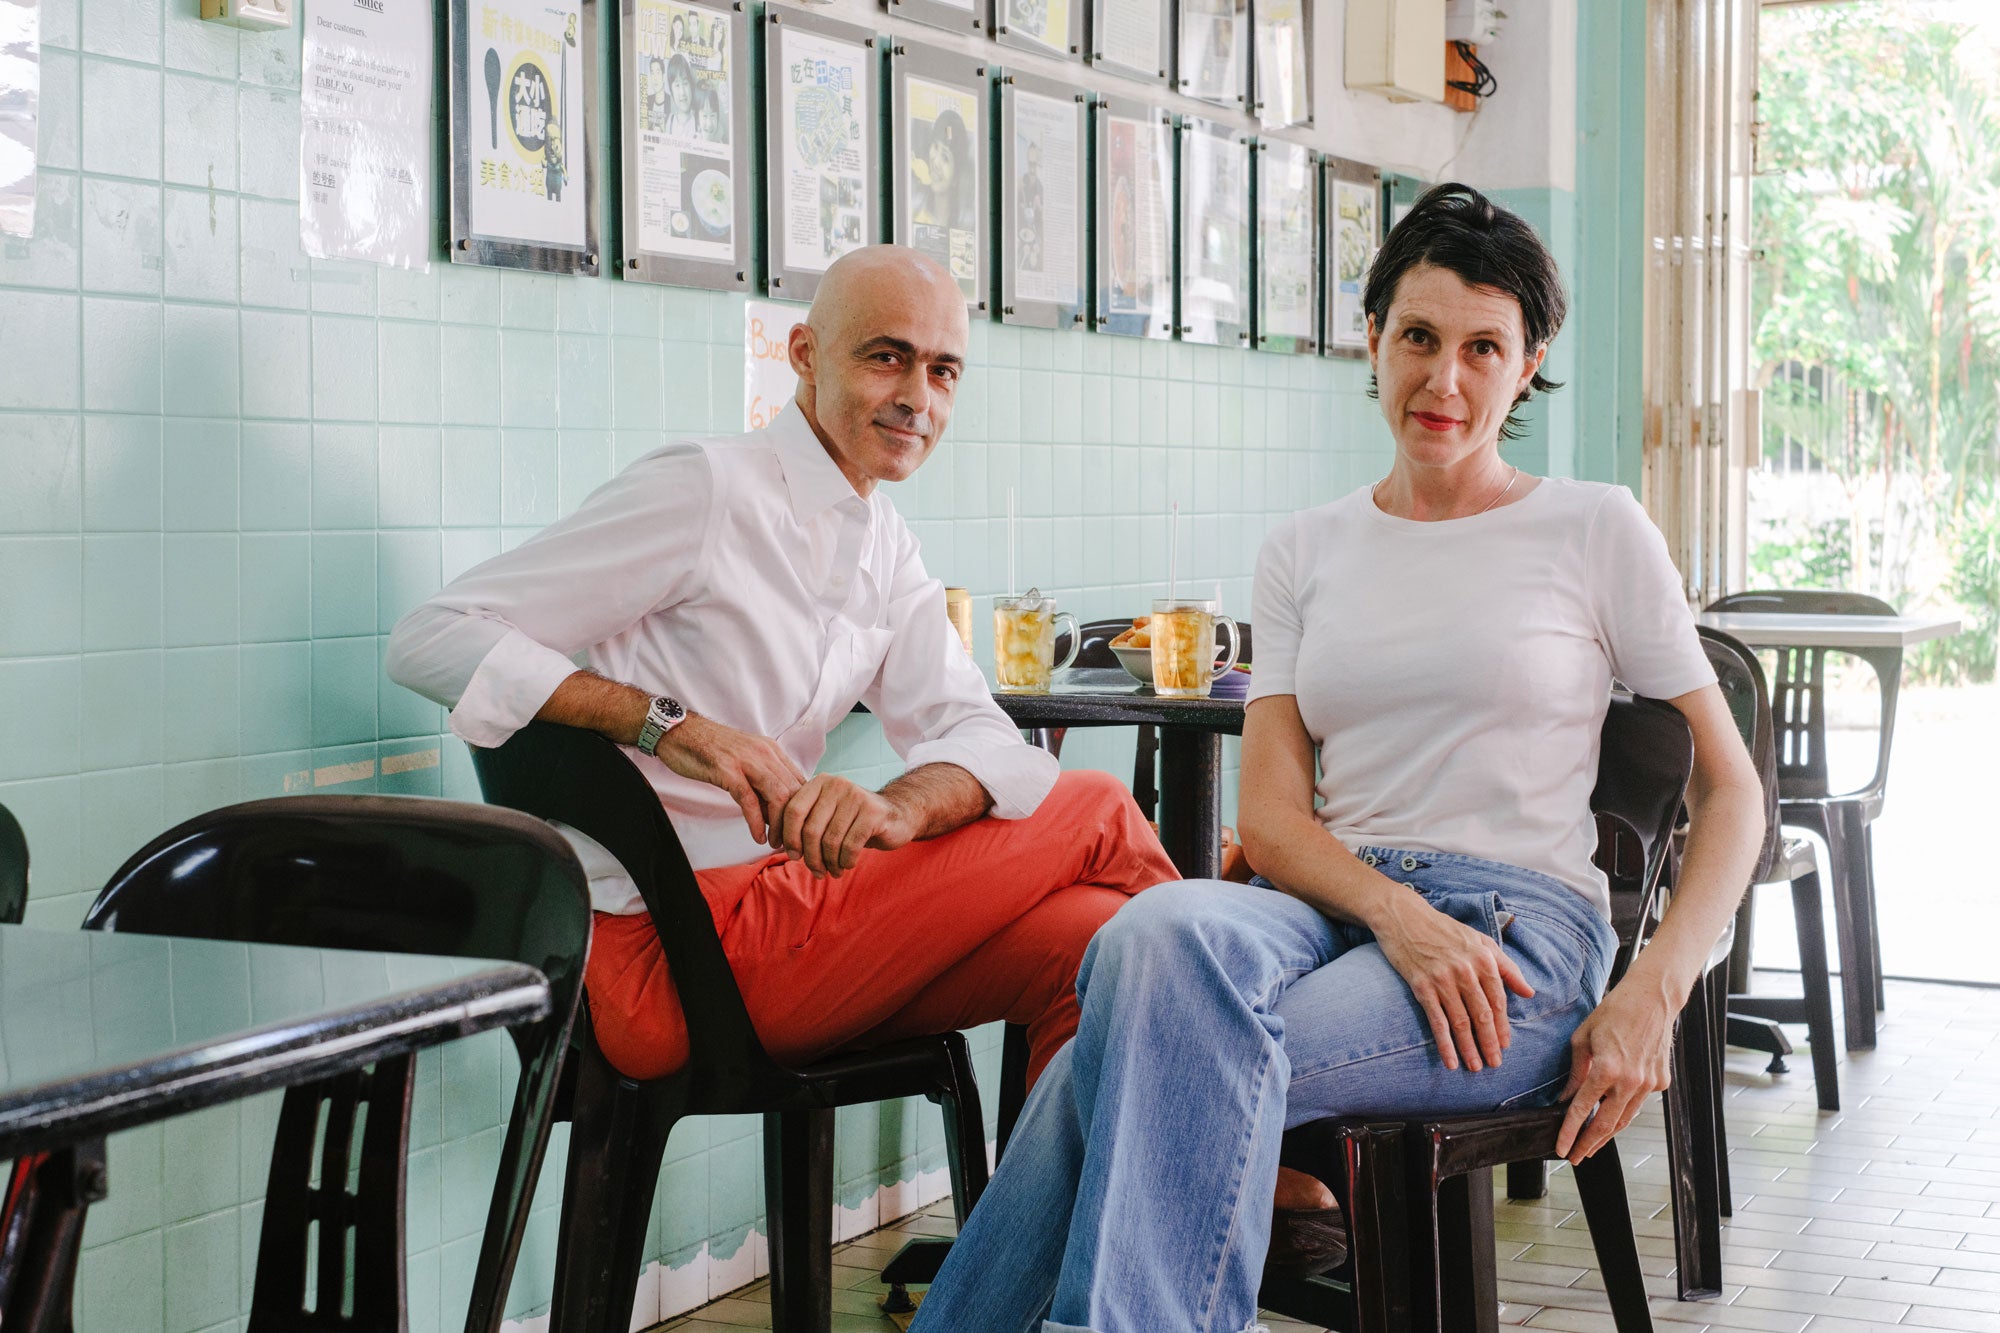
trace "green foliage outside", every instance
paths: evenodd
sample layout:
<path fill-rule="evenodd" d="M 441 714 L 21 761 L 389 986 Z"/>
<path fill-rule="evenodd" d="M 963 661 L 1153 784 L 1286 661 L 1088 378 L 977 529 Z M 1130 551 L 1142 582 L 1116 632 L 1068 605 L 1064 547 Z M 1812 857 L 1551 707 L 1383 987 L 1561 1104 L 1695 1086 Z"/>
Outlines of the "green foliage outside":
<path fill-rule="evenodd" d="M 2000 484 L 2000 5 L 1874 1 L 1764 10 L 1760 32 L 1760 144 L 1753 221 L 1763 255 L 1753 295 L 1767 474 L 1754 487 L 1760 521 L 1752 552 L 1752 580 L 1759 585 L 1854 587 L 1902 605 L 1957 609 L 1968 633 L 1923 649 L 1910 664 L 1913 679 L 1990 680 L 1994 675 Z M 1770 472 L 1783 457 L 1790 475 L 1775 481 Z"/>

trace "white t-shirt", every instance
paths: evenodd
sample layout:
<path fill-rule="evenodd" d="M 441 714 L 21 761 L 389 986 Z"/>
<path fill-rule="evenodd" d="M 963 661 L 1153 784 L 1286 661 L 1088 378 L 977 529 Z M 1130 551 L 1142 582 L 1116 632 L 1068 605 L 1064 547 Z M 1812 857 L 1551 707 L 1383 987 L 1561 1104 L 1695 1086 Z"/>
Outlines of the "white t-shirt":
<path fill-rule="evenodd" d="M 1520 501 L 1484 514 L 1435 523 L 1383 514 L 1366 488 L 1288 519 L 1268 536 L 1259 555 L 1253 603 L 1256 651 L 1250 698 L 1291 695 L 1320 753 L 1319 820 L 1348 847 L 1383 846 L 1470 855 L 1536 870 L 1577 888 L 1609 916 L 1607 880 L 1592 863 L 1596 832 L 1589 805 L 1612 677 L 1642 695 L 1666 700 L 1715 682 L 1663 539 L 1629 491 L 1616 486 L 1547 477 Z"/>

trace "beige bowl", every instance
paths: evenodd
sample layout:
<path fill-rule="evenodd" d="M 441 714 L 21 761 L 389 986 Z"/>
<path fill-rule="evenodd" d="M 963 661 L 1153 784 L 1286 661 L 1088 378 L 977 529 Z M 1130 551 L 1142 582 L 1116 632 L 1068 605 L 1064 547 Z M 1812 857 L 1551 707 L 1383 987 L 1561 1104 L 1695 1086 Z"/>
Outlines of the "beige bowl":
<path fill-rule="evenodd" d="M 1137 680 L 1148 685 L 1153 684 L 1153 667 L 1150 647 L 1121 647 L 1113 646 L 1112 650 L 1128 673 Z"/>

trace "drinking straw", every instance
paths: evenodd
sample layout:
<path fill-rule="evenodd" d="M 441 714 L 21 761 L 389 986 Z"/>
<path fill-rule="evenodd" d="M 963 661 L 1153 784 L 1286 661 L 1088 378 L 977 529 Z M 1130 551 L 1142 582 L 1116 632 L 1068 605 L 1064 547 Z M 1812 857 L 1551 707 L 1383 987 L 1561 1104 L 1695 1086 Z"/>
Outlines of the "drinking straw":
<path fill-rule="evenodd" d="M 1016 493 L 1013 487 L 1008 488 L 1008 563 L 1009 567 L 1008 594 L 1011 599 L 1017 592 L 1016 571 L 1017 522 L 1016 505 Z"/>
<path fill-rule="evenodd" d="M 1178 518 L 1178 504 L 1176 500 L 1170 506 L 1168 601 L 1174 600 L 1176 591 Z"/>

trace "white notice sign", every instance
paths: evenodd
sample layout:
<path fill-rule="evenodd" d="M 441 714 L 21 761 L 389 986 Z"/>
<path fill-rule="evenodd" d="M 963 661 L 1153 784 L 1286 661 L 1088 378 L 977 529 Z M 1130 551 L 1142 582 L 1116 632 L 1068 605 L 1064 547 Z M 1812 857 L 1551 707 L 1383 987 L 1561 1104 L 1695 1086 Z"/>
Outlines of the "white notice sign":
<path fill-rule="evenodd" d="M 429 203 L 432 55 L 432 9 L 428 0 L 312 0 L 305 12 L 300 166 L 301 245 L 313 257 L 361 259 L 404 268 L 427 266 L 430 236 Z"/>

